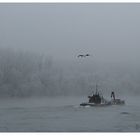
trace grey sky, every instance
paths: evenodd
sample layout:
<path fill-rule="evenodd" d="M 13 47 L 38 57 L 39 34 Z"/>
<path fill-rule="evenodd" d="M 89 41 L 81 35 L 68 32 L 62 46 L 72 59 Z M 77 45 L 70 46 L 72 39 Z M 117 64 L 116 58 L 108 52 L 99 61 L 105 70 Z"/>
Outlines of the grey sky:
<path fill-rule="evenodd" d="M 80 53 L 88 53 L 93 54 L 94 60 L 99 60 L 104 62 L 127 63 L 125 62 L 134 64 L 139 65 L 140 54 L 139 56 L 140 48 L 140 4 L 99 4 L 92 3 L 88 4 L 0 4 L 0 47 L 22 48 L 41 52 L 46 53 L 53 57 L 57 59 L 64 60 L 69 60 L 73 61 L 76 55 Z"/>

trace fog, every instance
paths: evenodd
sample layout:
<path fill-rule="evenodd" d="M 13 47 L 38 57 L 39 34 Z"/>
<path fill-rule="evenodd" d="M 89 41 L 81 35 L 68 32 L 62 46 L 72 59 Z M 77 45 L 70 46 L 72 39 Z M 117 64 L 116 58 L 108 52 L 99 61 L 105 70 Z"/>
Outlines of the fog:
<path fill-rule="evenodd" d="M 134 95 L 138 95 L 140 91 L 140 79 L 139 75 L 140 67 L 139 61 L 140 57 L 139 53 L 140 49 L 139 47 L 140 43 L 139 37 L 140 33 L 139 27 L 140 23 L 139 13 L 140 11 L 140 4 L 100 4 L 96 3 L 84 4 L 76 3 L 78 4 L 47 4 L 49 3 L 41 4 L 12 4 L 0 4 L 0 53 L 0 91 L 1 97 L 20 97 L 41 96 L 78 95 L 88 95 L 95 89 L 95 85 L 98 84 L 100 89 L 104 94 L 109 95 L 112 90 L 113 90 L 119 95 L 123 96 L 127 94 Z M 80 54 L 86 54 L 89 53 L 90 57 L 80 58 L 76 57 Z"/>
<path fill-rule="evenodd" d="M 80 3 L 53 3 L 36 3 L 24 4 L 11 3 L 3 4 L 1 2 L 0 7 L 0 131 L 7 132 L 117 132 L 139 132 L 140 128 L 140 106 L 139 102 L 140 88 L 140 54 L 139 56 L 140 48 L 140 31 L 139 27 L 140 23 L 140 4 L 136 4 L 87 3 L 84 4 Z M 84 102 L 88 102 L 87 96 L 92 95 L 96 85 L 98 85 L 98 90 L 108 102 L 98 106 L 91 107 L 89 106 L 83 107 L 79 105 Z M 117 99 L 125 100 L 125 105 L 115 105 L 111 102 L 110 95 L 113 90 Z M 107 103 L 112 103 L 108 105 Z"/>
<path fill-rule="evenodd" d="M 8 46 L 14 48 L 19 48 L 39 51 L 48 53 L 54 57 L 60 59 L 68 59 L 73 60 L 73 57 L 78 53 L 82 53 L 89 52 L 95 55 L 96 59 L 107 62 L 110 61 L 112 62 L 133 63 L 138 59 L 139 55 L 139 27 L 138 29 L 140 21 L 139 16 L 139 4 L 1 4 L 0 7 L 1 31 L 0 36 L 1 34 L 1 46 Z"/>

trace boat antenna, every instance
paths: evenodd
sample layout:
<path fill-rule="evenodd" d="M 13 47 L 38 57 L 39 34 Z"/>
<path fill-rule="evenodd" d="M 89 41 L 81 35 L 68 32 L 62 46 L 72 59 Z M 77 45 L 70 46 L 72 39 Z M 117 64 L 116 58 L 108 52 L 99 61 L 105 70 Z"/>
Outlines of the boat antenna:
<path fill-rule="evenodd" d="M 96 92 L 95 92 L 97 96 L 98 92 L 98 85 L 96 83 Z"/>

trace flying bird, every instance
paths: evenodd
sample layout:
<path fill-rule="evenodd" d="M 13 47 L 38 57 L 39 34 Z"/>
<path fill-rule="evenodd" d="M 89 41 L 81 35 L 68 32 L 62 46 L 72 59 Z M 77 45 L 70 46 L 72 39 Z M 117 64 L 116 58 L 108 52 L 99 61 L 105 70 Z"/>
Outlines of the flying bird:
<path fill-rule="evenodd" d="M 86 56 L 84 55 L 79 55 L 76 57 L 81 57 L 81 58 Z"/>
<path fill-rule="evenodd" d="M 77 56 L 78 58 L 81 57 L 81 58 L 86 57 L 91 55 L 89 54 L 87 54 L 83 55 L 81 54 Z"/>

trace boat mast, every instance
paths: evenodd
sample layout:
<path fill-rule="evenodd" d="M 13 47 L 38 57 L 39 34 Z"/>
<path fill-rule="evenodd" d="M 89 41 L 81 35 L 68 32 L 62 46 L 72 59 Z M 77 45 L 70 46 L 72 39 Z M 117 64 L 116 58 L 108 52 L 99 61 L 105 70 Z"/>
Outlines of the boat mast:
<path fill-rule="evenodd" d="M 98 92 L 98 85 L 96 83 L 96 92 L 95 92 L 97 96 Z"/>

